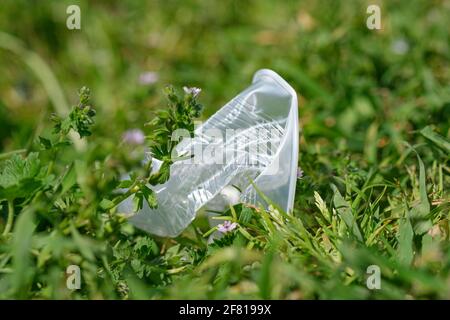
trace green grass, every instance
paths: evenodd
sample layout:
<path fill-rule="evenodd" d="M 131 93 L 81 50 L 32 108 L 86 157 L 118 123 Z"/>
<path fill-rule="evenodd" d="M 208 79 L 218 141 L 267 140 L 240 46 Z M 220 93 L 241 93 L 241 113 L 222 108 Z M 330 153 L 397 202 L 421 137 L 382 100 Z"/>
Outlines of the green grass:
<path fill-rule="evenodd" d="M 366 29 L 366 9 L 370 1 L 182 1 L 47 1 L 3 0 L 0 22 L 0 298 L 69 299 L 203 298 L 210 299 L 260 298 L 275 299 L 450 299 L 450 248 L 449 241 L 450 185 L 450 70 L 450 1 L 381 1 L 383 30 L 373 31 Z M 135 171 L 134 182 L 138 186 L 148 174 L 140 165 L 143 147 L 122 144 L 122 133 L 136 127 L 155 139 L 154 127 L 144 125 L 155 120 L 157 110 L 165 109 L 164 87 L 169 83 L 178 89 L 185 85 L 200 87 L 205 119 L 251 82 L 252 73 L 261 68 L 272 68 L 280 74 L 298 91 L 301 135 L 299 164 L 305 175 L 298 180 L 294 214 L 239 205 L 222 214 L 240 225 L 236 230 L 221 239 L 208 244 L 206 218 L 202 215 L 176 239 L 156 238 L 134 228 L 112 207 L 121 174 Z M 69 119 L 70 105 L 77 105 L 76 91 L 83 86 L 90 87 L 95 114 L 93 125 L 78 113 Z M 80 4 L 83 29 L 72 32 L 65 27 L 67 5 Z M 71 264 L 80 265 L 82 279 L 81 290 L 71 291 L 66 288 L 65 269 Z M 381 271 L 381 290 L 369 290 L 366 286 L 368 266 L 377 264 Z M 158 72 L 158 82 L 148 85 L 139 84 L 139 75 L 146 71 Z M 64 126 L 52 134 L 53 120 Z M 89 135 L 80 140 L 75 131 Z M 151 197 L 140 189 L 141 197 Z"/>

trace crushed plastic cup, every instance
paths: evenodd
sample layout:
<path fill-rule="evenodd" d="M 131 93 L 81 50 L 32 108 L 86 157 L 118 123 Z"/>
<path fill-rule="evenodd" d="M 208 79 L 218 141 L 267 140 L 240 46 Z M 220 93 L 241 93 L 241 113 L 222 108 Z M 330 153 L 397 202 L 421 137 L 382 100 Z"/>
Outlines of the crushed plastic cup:
<path fill-rule="evenodd" d="M 140 211 L 134 213 L 131 196 L 119 205 L 119 211 L 130 214 L 130 222 L 139 228 L 156 235 L 166 237 L 174 237 L 180 234 L 193 220 L 199 210 L 204 209 L 208 212 L 220 212 L 237 203 L 269 206 L 260 195 L 261 193 L 287 212 L 291 212 L 293 208 L 297 176 L 299 135 L 297 98 L 295 90 L 275 72 L 267 69 L 262 69 L 255 73 L 252 84 L 230 101 L 202 124 L 196 126 L 193 137 L 185 136 L 176 147 L 176 153 L 184 159 L 177 161 L 171 166 L 170 177 L 166 183 L 156 186 L 150 186 L 157 194 L 158 204 L 157 209 L 150 209 L 146 203 Z M 152 170 L 157 170 L 161 163 L 153 158 Z"/>

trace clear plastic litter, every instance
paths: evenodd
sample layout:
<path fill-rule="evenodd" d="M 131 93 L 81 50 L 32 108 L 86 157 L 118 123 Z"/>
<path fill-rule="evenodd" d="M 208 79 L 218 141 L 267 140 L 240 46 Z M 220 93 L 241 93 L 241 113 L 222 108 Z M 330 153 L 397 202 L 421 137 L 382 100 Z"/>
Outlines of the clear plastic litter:
<path fill-rule="evenodd" d="M 171 167 L 170 179 L 165 183 L 152 188 L 157 193 L 158 205 L 157 209 L 150 209 L 145 202 L 143 209 L 136 213 L 132 212 L 132 198 L 127 199 L 119 205 L 119 212 L 130 213 L 130 222 L 137 227 L 155 235 L 166 237 L 176 237 L 192 222 L 199 210 L 203 208 L 209 211 L 223 211 L 230 204 L 241 202 L 256 205 L 261 204 L 267 206 L 252 184 L 252 181 L 262 193 L 287 212 L 291 212 L 293 207 L 297 174 L 299 128 L 298 123 L 298 108 L 296 92 L 290 85 L 275 72 L 267 69 L 262 69 L 255 73 L 252 84 L 229 102 L 202 124 L 197 126 L 192 137 L 183 138 L 176 148 L 177 155 L 191 155 L 185 159 L 175 162 Z M 160 161 L 153 160 L 153 169 L 157 171 Z"/>

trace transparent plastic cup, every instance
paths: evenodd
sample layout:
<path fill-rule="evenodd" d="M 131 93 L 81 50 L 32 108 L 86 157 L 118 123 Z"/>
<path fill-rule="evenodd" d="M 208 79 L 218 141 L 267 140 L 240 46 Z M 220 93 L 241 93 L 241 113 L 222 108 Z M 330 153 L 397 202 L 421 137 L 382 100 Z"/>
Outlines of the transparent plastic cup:
<path fill-rule="evenodd" d="M 297 175 L 299 129 L 298 122 L 298 108 L 296 92 L 286 81 L 273 71 L 266 69 L 262 69 L 255 73 L 252 84 L 229 102 L 202 124 L 196 127 L 193 138 L 185 138 L 176 146 L 177 155 L 191 155 L 188 159 L 177 161 L 172 166 L 169 180 L 165 183 L 151 188 L 157 193 L 158 207 L 151 210 L 145 202 L 143 209 L 133 214 L 131 197 L 120 204 L 119 211 L 132 214 L 130 220 L 135 226 L 155 235 L 173 237 L 179 235 L 192 221 L 201 208 L 211 211 L 223 211 L 231 202 L 241 202 L 249 204 L 268 206 L 254 187 L 252 181 L 262 193 L 287 212 L 291 212 L 293 208 Z M 153 160 L 153 169 L 156 171 L 161 162 Z M 238 192 L 233 192 L 230 188 L 234 188 Z"/>

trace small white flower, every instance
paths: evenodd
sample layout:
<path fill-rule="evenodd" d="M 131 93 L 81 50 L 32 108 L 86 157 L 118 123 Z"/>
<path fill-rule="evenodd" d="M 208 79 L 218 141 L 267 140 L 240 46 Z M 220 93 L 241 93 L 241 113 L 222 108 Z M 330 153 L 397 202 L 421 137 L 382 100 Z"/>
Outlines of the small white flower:
<path fill-rule="evenodd" d="M 148 72 L 143 72 L 139 77 L 139 83 L 142 85 L 150 85 L 156 83 L 159 79 L 159 74 L 156 72 L 150 71 L 146 71 Z"/>
<path fill-rule="evenodd" d="M 396 39 L 393 43 L 392 42 L 391 49 L 395 54 L 402 55 L 406 54 L 409 50 L 410 47 L 408 42 L 405 39 L 401 38 L 400 39 Z"/>
<path fill-rule="evenodd" d="M 194 97 L 196 97 L 201 91 L 201 89 L 196 87 L 188 87 L 184 86 L 183 89 L 186 94 L 190 94 Z"/>

